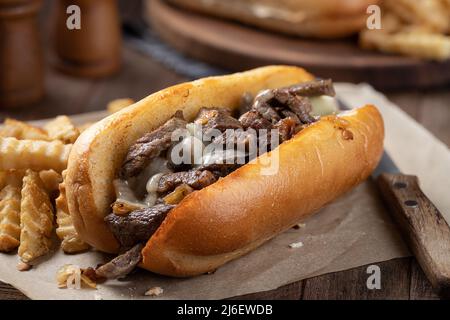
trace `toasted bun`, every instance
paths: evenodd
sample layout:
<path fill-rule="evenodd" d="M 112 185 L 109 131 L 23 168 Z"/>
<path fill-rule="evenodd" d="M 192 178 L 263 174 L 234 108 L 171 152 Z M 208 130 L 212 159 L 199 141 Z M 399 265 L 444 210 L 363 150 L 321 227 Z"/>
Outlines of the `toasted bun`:
<path fill-rule="evenodd" d="M 167 88 L 149 96 L 122 111 L 108 117 L 87 129 L 77 140 L 72 149 L 69 158 L 66 188 L 69 209 L 74 221 L 74 225 L 82 238 L 88 243 L 99 250 L 113 253 L 118 250 L 118 244 L 102 219 L 111 212 L 110 205 L 115 199 L 112 182 L 131 144 L 146 133 L 156 128 L 172 117 L 177 110 L 182 109 L 186 120 L 192 120 L 203 106 L 226 106 L 232 108 L 237 108 L 243 92 L 250 92 L 254 94 L 263 89 L 287 86 L 314 78 L 302 69 L 293 67 L 276 66 L 257 69 L 251 71 L 228 76 L 208 78 Z"/>
<path fill-rule="evenodd" d="M 381 116 L 375 107 L 367 106 L 338 116 L 324 117 L 272 151 L 245 165 L 219 181 L 186 197 L 169 215 L 144 248 L 142 267 L 157 273 L 173 276 L 191 276 L 214 270 L 221 265 L 246 253 L 284 230 L 289 228 L 367 178 L 378 162 L 382 154 L 384 131 Z M 104 216 L 110 213 L 110 204 L 115 200 L 112 182 L 130 145 L 139 137 L 168 120 L 180 108 L 188 120 L 192 120 L 202 106 L 223 106 L 235 109 L 243 92 L 256 93 L 263 89 L 287 86 L 312 79 L 311 75 L 296 67 L 272 66 L 227 76 L 208 78 L 168 88 L 152 95 L 130 107 L 101 121 L 83 133 L 75 144 L 70 155 L 66 186 L 69 209 L 78 232 L 85 241 L 102 251 L 116 252 L 118 244 L 103 221 Z M 270 175 L 261 175 L 264 161 L 279 154 L 278 169 Z"/>
<path fill-rule="evenodd" d="M 267 29 L 299 36 L 322 38 L 335 38 L 344 37 L 359 32 L 365 27 L 367 19 L 367 8 L 372 4 L 377 4 L 380 0 L 304 0 L 300 1 L 292 0 L 232 0 L 228 1 L 216 0 L 166 0 L 174 5 L 207 14 L 235 20 Z"/>

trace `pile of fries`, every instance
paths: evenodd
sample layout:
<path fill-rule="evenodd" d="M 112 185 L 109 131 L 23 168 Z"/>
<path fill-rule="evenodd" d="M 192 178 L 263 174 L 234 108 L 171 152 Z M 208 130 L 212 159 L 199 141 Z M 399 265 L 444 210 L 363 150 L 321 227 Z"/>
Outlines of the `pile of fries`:
<path fill-rule="evenodd" d="M 66 253 L 76 253 L 88 250 L 89 246 L 80 239 L 74 227 L 67 205 L 64 180 L 69 154 L 72 146 L 82 131 L 92 124 L 86 124 L 79 127 L 75 126 L 67 116 L 58 116 L 41 128 L 27 123 L 7 118 L 0 128 L 0 252 L 9 253 L 17 249 L 21 262 L 18 266 L 19 271 L 27 270 L 36 263 L 36 259 L 49 253 L 56 245 L 55 230 L 62 250 Z M 113 100 L 108 106 L 108 110 L 111 114 L 135 102 L 130 99 Z"/>
<path fill-rule="evenodd" d="M 360 44 L 364 49 L 377 50 L 388 53 L 396 53 L 426 59 L 438 61 L 444 61 L 450 59 L 450 0 L 382 0 L 382 30 L 363 30 L 360 34 Z"/>

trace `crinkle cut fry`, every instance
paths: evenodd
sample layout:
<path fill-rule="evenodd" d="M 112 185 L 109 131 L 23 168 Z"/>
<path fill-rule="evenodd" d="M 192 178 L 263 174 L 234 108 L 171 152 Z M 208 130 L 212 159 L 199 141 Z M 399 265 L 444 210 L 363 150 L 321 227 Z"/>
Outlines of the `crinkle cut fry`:
<path fill-rule="evenodd" d="M 12 171 L 1 172 L 0 179 L 2 183 L 2 189 L 0 192 L 0 252 L 10 252 L 18 247 L 20 243 L 20 214 L 21 196 L 22 172 Z"/>
<path fill-rule="evenodd" d="M 49 142 L 45 141 L 25 140 L 20 140 L 13 138 L 0 138 L 0 170 L 21 169 L 29 169 L 37 171 L 52 169 L 58 172 L 60 172 L 66 168 L 68 158 L 72 145 L 66 145 L 59 141 L 53 141 Z"/>
<path fill-rule="evenodd" d="M 31 170 L 27 170 L 23 182 L 20 219 L 21 230 L 19 251 L 18 252 L 22 261 L 27 263 L 37 258 L 46 254 L 50 251 L 52 243 L 51 236 L 52 236 L 54 215 L 51 202 L 43 184 L 38 174 Z"/>

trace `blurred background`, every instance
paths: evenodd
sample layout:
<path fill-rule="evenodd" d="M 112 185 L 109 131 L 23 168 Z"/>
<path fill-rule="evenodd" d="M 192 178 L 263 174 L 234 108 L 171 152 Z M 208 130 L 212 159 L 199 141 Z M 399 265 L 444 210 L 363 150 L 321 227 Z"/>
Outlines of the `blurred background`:
<path fill-rule="evenodd" d="M 230 1 L 144 0 L 72 0 L 0 0 L 0 120 L 11 117 L 21 120 L 49 118 L 62 114 L 71 115 L 102 110 L 114 99 L 130 98 L 136 101 L 162 88 L 200 77 L 237 71 L 263 65 L 279 63 L 303 66 L 319 77 L 355 83 L 366 82 L 374 86 L 448 145 L 450 141 L 450 44 L 448 34 L 450 27 L 450 3 L 446 0 L 435 0 L 433 6 L 420 7 L 423 1 L 363 0 L 344 5 L 334 0 L 305 1 L 235 0 Z M 76 10 L 70 5 L 77 5 L 81 10 L 81 29 L 77 29 Z M 382 23 L 383 30 L 368 30 L 368 18 L 371 26 Z M 368 10 L 373 3 L 381 8 L 381 21 L 377 20 L 377 7 Z"/>

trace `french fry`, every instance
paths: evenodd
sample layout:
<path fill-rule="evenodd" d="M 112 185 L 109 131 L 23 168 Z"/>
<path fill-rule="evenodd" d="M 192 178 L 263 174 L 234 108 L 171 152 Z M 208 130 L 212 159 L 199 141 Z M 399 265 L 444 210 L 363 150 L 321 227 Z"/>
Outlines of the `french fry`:
<path fill-rule="evenodd" d="M 391 53 L 396 53 L 439 61 L 450 59 L 450 37 L 438 34 L 432 34 L 416 31 L 402 32 L 391 34 L 384 33 L 375 30 L 361 32 L 360 41 L 363 48 L 372 49 L 377 49 L 384 52 Z"/>
<path fill-rule="evenodd" d="M 47 133 L 51 140 L 59 140 L 66 144 L 73 144 L 78 137 L 80 133 L 78 129 L 74 125 L 70 119 L 66 116 L 58 116 L 53 120 L 47 123 L 44 127 Z"/>
<path fill-rule="evenodd" d="M 449 18 L 444 3 L 439 0 L 395 0 L 393 1 L 384 1 L 383 4 L 386 9 L 392 12 L 403 20 L 410 24 L 424 26 L 435 32 L 444 33 L 449 29 Z"/>
<path fill-rule="evenodd" d="M 16 187 L 21 187 L 24 174 L 24 170 L 9 170 L 5 171 L 0 171 L 0 190 L 7 186 L 8 185 L 12 185 Z"/>
<path fill-rule="evenodd" d="M 62 240 L 61 245 L 62 250 L 66 253 L 72 253 L 70 254 L 81 252 L 89 249 L 89 245 L 82 241 L 79 237 L 73 225 L 73 221 L 69 213 L 66 196 L 65 188 L 65 184 L 63 181 L 59 186 L 60 194 L 56 201 L 56 216 L 57 226 L 56 233 L 58 237 Z M 65 172 L 63 172 L 63 176 L 65 176 Z"/>
<path fill-rule="evenodd" d="M 47 141 L 21 140 L 14 138 L 0 138 L 0 170 L 21 169 L 30 169 L 37 171 L 53 169 L 57 172 L 62 172 L 66 167 L 69 154 L 72 145 L 66 145 L 57 140 L 49 142 Z"/>
<path fill-rule="evenodd" d="M 404 22 L 400 20 L 400 18 L 394 14 L 390 12 L 386 12 L 382 17 L 382 28 L 381 32 L 386 32 L 391 33 L 400 31 L 404 26 Z"/>
<path fill-rule="evenodd" d="M 43 183 L 45 188 L 51 199 L 55 199 L 57 196 L 59 192 L 59 185 L 62 181 L 62 175 L 53 170 L 45 170 L 39 172 L 39 175 Z"/>
<path fill-rule="evenodd" d="M 20 188 L 9 185 L 0 191 L 0 252 L 9 252 L 17 248 L 20 243 L 20 210 L 21 192 Z"/>
<path fill-rule="evenodd" d="M 0 130 L 0 137 L 13 137 L 21 140 L 25 139 L 30 140 L 42 140 L 47 141 L 52 140 L 48 136 L 45 130 L 41 128 L 33 126 L 24 122 L 8 118 L 5 121 L 2 128 Z"/>
<path fill-rule="evenodd" d="M 42 181 L 37 173 L 31 170 L 27 170 L 23 181 L 21 205 L 20 222 L 21 229 L 20 240 L 20 244 L 18 252 L 22 261 L 27 263 L 49 252 L 52 244 L 51 235 L 52 237 L 54 215 L 52 205 L 49 198 Z"/>
<path fill-rule="evenodd" d="M 445 34 L 450 32 L 450 0 L 390 0 L 382 2 L 383 10 L 381 30 L 362 30 L 360 34 L 360 46 L 365 49 L 373 50 L 377 50 L 388 53 L 396 53 L 430 60 L 443 61 L 450 59 L 450 37 Z"/>
<path fill-rule="evenodd" d="M 21 196 L 22 172 L 3 172 L 2 176 L 6 178 L 8 184 L 1 189 L 0 194 L 0 252 L 9 252 L 17 248 L 20 243 L 20 210 Z"/>
<path fill-rule="evenodd" d="M 109 102 L 107 106 L 107 109 L 109 113 L 115 113 L 135 103 L 135 102 L 133 99 L 129 98 L 123 98 L 121 99 L 116 99 Z"/>

